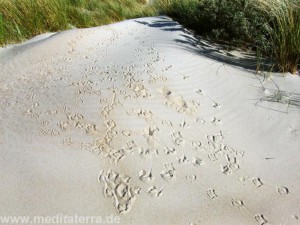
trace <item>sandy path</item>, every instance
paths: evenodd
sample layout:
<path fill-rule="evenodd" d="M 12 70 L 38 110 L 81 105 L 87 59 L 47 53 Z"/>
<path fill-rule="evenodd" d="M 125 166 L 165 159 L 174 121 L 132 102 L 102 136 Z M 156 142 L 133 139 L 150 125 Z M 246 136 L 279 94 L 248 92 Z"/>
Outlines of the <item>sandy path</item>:
<path fill-rule="evenodd" d="M 25 44 L 0 50 L 0 173 L 1 185 L 0 198 L 2 215 L 50 215 L 61 214 L 96 215 L 107 216 L 112 214 L 121 218 L 121 224 L 217 224 L 243 225 L 258 224 L 299 224 L 300 208 L 300 139 L 299 76 L 269 74 L 265 77 L 201 56 L 202 47 L 193 45 L 188 40 L 194 38 L 183 31 L 178 24 L 164 17 L 133 20 L 97 28 L 68 31 L 44 37 Z"/>

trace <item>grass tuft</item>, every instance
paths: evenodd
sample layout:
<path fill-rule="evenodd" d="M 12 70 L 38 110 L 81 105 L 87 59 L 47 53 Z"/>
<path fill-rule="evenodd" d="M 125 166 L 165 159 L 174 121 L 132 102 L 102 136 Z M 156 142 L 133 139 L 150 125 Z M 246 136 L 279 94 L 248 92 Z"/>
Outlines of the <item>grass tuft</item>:
<path fill-rule="evenodd" d="M 289 72 L 296 73 L 300 58 L 300 1 L 294 0 L 270 0 L 268 1 L 260 1 L 260 7 L 268 16 L 270 20 L 266 22 L 266 26 L 269 36 L 268 51 L 275 59 L 281 71 L 285 72 Z"/>
<path fill-rule="evenodd" d="M 45 32 L 54 32 L 67 29 L 74 27 L 80 28 L 97 26 L 111 23 L 127 19 L 146 16 L 151 16 L 155 14 L 155 9 L 151 6 L 146 4 L 145 0 L 0 0 L 0 46 L 12 43 L 19 42 Z"/>
<path fill-rule="evenodd" d="M 218 42 L 224 42 L 234 46 L 250 48 L 257 51 L 257 55 L 273 59 L 275 66 L 281 71 L 295 73 L 299 69 L 300 51 L 300 0 L 156 0 L 156 6 L 161 12 L 166 14 L 173 18 L 188 28 L 207 38 L 211 39 Z"/>

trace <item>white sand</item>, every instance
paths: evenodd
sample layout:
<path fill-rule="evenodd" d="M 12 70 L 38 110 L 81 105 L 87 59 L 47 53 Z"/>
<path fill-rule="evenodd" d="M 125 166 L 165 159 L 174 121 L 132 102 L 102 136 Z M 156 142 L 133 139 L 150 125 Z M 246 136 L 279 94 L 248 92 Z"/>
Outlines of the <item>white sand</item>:
<path fill-rule="evenodd" d="M 122 225 L 178 224 L 183 225 L 195 224 L 216 225 L 285 224 L 292 225 L 300 224 L 300 142 L 300 106 L 300 76 L 265 73 L 265 77 L 214 60 L 199 54 L 205 52 L 201 46 L 197 47 L 188 43 L 193 37 L 181 30 L 179 25 L 164 17 L 132 20 L 98 28 L 74 30 L 41 36 L 23 44 L 0 49 L 0 215 L 53 215 L 60 214 L 73 215 L 108 216 L 112 214 L 120 217 Z M 277 95 L 279 102 L 271 102 Z"/>

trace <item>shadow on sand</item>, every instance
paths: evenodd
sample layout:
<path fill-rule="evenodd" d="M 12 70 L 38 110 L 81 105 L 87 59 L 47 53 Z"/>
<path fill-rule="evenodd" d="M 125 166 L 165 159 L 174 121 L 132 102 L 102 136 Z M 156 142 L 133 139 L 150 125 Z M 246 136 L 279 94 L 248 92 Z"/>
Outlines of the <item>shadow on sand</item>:
<path fill-rule="evenodd" d="M 180 24 L 165 16 L 159 16 L 154 22 L 150 23 L 139 20 L 136 20 L 137 23 L 150 27 L 172 32 L 179 32 L 179 37 L 173 40 L 172 39 L 174 45 L 195 54 L 210 58 L 219 62 L 240 68 L 253 71 L 253 72 L 257 70 L 257 59 L 254 53 L 244 52 L 236 49 L 234 50 L 227 46 L 216 44 L 197 36 L 190 31 L 183 28 Z M 293 112 L 294 109 L 298 110 L 300 106 L 300 93 L 282 91 L 279 88 L 275 89 L 268 89 L 270 93 L 269 95 L 264 95 L 259 99 L 252 99 L 256 101 L 255 106 L 283 113 Z M 260 62 L 259 70 L 264 74 L 264 71 L 269 72 L 273 70 L 271 62 L 265 59 Z M 276 103 L 282 104 L 283 110 L 277 110 L 278 106 Z M 270 108 L 270 103 L 275 103 L 275 109 Z M 262 85 L 261 89 L 265 89 Z"/>
<path fill-rule="evenodd" d="M 174 21 L 168 17 L 160 16 L 152 23 L 145 22 L 140 20 L 136 20 L 137 23 L 142 24 L 149 27 L 156 28 L 160 29 L 164 31 L 176 32 L 180 32 L 180 37 L 174 40 L 175 44 L 180 47 L 195 54 L 201 55 L 217 61 L 250 70 L 257 70 L 258 62 L 255 53 L 243 52 L 244 51 L 235 50 L 231 47 L 223 45 L 216 44 L 204 39 L 183 28 L 178 22 Z M 264 71 L 271 71 L 272 67 L 271 63 L 267 63 L 268 61 L 264 59 L 260 59 L 259 70 Z"/>

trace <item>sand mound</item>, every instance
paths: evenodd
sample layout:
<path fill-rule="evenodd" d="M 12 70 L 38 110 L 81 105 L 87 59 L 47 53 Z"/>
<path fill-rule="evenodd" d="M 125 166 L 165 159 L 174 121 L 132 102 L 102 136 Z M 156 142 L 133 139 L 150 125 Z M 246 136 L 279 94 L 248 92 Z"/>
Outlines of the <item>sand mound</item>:
<path fill-rule="evenodd" d="M 181 224 L 239 225 L 262 224 L 299 224 L 300 208 L 300 92 L 300 79 L 296 76 L 265 73 L 261 75 L 217 61 L 207 56 L 216 51 L 213 47 L 194 42 L 194 37 L 183 29 L 180 25 L 166 17 L 157 17 L 132 20 L 98 28 L 74 30 L 44 35 L 20 45 L 0 49 L 0 177 L 1 181 L 0 202 L 1 215 L 14 215 L 43 216 L 48 215 L 119 216 L 121 224 Z M 232 56 L 231 61 L 240 61 L 240 58 Z"/>

